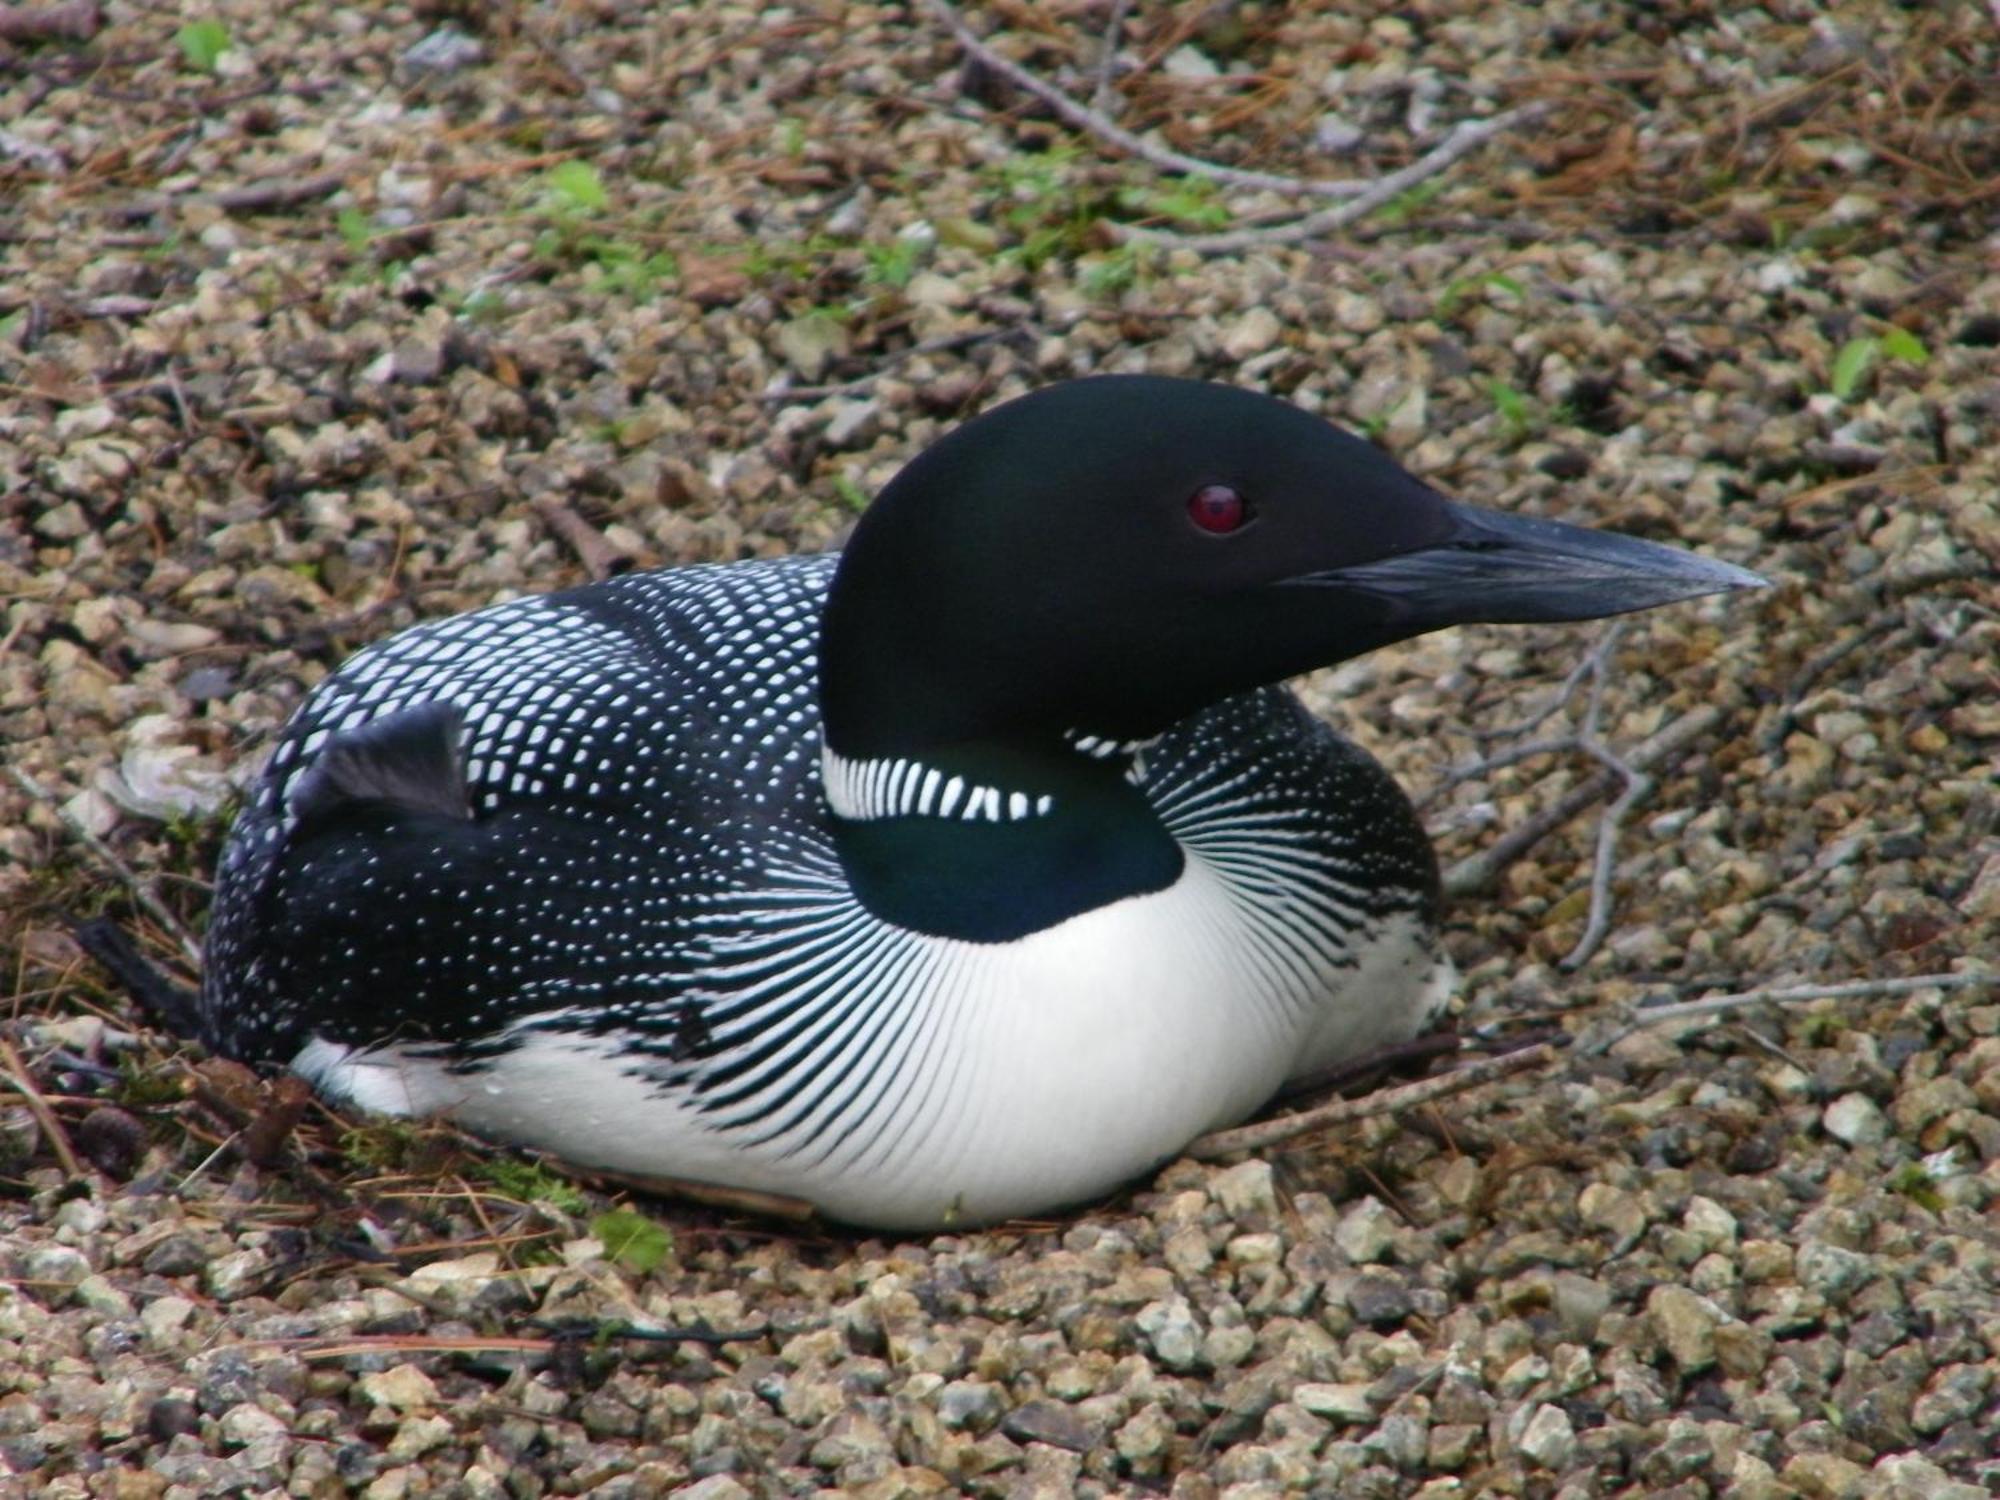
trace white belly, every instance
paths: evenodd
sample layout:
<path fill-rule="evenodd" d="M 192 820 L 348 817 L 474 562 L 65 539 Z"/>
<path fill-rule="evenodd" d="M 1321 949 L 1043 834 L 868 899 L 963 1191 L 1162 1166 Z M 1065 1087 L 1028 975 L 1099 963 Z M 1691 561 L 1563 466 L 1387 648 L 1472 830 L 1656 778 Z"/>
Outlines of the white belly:
<path fill-rule="evenodd" d="M 1048 1210 L 1100 1194 L 1170 1157 L 1197 1133 L 1243 1119 L 1289 1078 L 1416 1034 L 1445 1001 L 1451 974 L 1412 916 L 1389 917 L 1351 950 L 1284 962 L 1253 960 L 1241 897 L 1196 857 L 1170 889 L 1118 901 L 1013 943 L 981 944 L 896 932 L 890 941 L 903 972 L 928 976 L 874 1042 L 852 1048 L 854 1067 L 871 1080 L 857 1107 L 787 1124 L 779 1116 L 732 1127 L 702 1105 L 698 1076 L 669 1083 L 624 1052 L 621 1037 L 520 1027 L 520 1043 L 475 1073 L 459 1074 L 391 1045 L 363 1052 L 316 1040 L 293 1064 L 327 1094 L 389 1114 L 446 1113 L 466 1128 L 546 1150 L 576 1162 L 639 1175 L 669 1176 L 804 1198 L 837 1219 L 903 1229 L 974 1223 Z"/>

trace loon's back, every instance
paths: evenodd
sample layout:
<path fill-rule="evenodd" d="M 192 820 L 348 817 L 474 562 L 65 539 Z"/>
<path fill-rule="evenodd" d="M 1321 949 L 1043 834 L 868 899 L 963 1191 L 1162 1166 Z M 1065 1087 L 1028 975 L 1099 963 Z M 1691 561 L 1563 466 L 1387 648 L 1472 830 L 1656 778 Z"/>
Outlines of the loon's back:
<path fill-rule="evenodd" d="M 596 1164 L 677 1177 L 724 1171 L 700 1149 L 597 1150 L 566 1127 L 621 1079 L 688 1116 L 676 1132 L 722 1136 L 739 1152 L 839 1064 L 843 1025 L 861 1046 L 896 1004 L 919 1009 L 966 979 L 934 951 L 962 953 L 991 989 L 979 945 L 928 940 L 876 919 L 858 903 L 844 874 L 821 784 L 815 653 L 820 611 L 837 559 L 816 556 L 639 573 L 415 627 L 364 651 L 318 685 L 282 736 L 232 836 L 219 874 L 201 1008 L 210 1045 L 244 1059 L 296 1064 L 331 1092 L 375 1108 L 431 1110 Z M 1281 1010 L 1270 1054 L 1180 1136 L 1254 1107 L 1284 1076 L 1417 1030 L 1444 995 L 1432 943 L 1435 862 L 1403 796 L 1374 762 L 1319 724 L 1280 688 L 1233 697 L 1178 725 L 1146 749 L 1135 775 L 1166 828 L 1203 866 L 1240 929 L 1216 940 L 1251 979 L 1243 994 L 1212 984 L 1223 1030 L 1252 1024 L 1244 1005 Z M 487 1097 L 536 1045 L 589 1039 L 595 1073 L 569 1059 L 562 1083 L 509 1081 L 505 1106 Z M 928 969 L 930 998 L 896 1000 L 880 976 Z M 748 1184 L 813 1196 L 811 1180 L 748 1173 Z M 1145 1156 L 1092 1175 L 1091 1192 L 1147 1165 Z M 880 1204 L 835 1199 L 834 1211 L 883 1220 Z M 1125 959 L 1140 983 L 1165 984 L 1138 955 Z M 1393 976 L 1377 973 L 1379 943 L 1393 951 Z M 1342 993 L 1342 973 L 1374 991 Z"/>
<path fill-rule="evenodd" d="M 1436 951 L 1434 858 L 1405 798 L 1380 769 L 1269 684 L 1450 623 L 1593 618 L 1760 583 L 1745 571 L 1668 547 L 1450 502 L 1363 441 L 1269 396 L 1196 382 L 1109 376 L 1035 391 L 957 428 L 910 461 L 861 517 L 844 555 L 632 575 L 415 629 L 362 653 L 315 690 L 284 737 L 223 858 L 202 1000 L 205 1034 L 222 1051 L 292 1065 L 331 1095 L 392 1112 L 432 1112 L 593 1165 L 795 1195 L 848 1219 L 912 1227 L 1044 1210 L 1109 1188 L 1266 1100 L 1284 1080 L 1415 1033 L 1443 1003 L 1448 967 Z"/>

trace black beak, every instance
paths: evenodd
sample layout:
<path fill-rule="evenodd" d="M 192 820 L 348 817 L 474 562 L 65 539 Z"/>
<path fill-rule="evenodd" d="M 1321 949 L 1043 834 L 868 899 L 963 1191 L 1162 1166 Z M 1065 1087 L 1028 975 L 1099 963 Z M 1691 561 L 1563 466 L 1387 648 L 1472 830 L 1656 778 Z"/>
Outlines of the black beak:
<path fill-rule="evenodd" d="M 1616 615 L 1719 592 L 1768 586 L 1766 580 L 1744 569 L 1669 546 L 1537 518 L 1512 515 L 1447 501 L 1448 530 L 1443 537 L 1418 549 L 1364 563 L 1298 577 L 1292 583 L 1337 588 L 1371 596 L 1387 609 L 1386 623 L 1416 631 L 1463 623 L 1521 623 L 1578 620 Z"/>

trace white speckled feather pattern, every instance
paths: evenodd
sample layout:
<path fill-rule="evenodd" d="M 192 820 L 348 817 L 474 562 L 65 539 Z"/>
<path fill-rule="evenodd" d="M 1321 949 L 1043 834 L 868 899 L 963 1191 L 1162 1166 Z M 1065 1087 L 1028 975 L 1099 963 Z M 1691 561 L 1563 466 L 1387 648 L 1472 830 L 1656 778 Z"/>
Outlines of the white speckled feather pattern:
<path fill-rule="evenodd" d="M 1447 971 L 1434 946 L 1430 854 L 1401 795 L 1380 769 L 1273 689 L 1231 698 L 1176 727 L 1144 752 L 1142 788 L 1189 859 L 1170 888 L 1113 902 L 1012 943 L 977 943 L 906 931 L 873 916 L 846 887 L 822 788 L 814 656 L 820 607 L 835 559 L 805 558 L 637 575 L 418 627 L 371 648 L 321 684 L 276 748 L 221 873 L 209 972 L 235 979 L 203 997 L 210 1024 L 230 1052 L 290 1060 L 330 1094 L 390 1112 L 447 1111 L 470 1127 L 544 1147 L 581 1162 L 807 1196 L 835 1215 L 891 1225 L 986 1219 L 1099 1192 L 1169 1155 L 1194 1133 L 1243 1117 L 1289 1077 L 1420 1030 L 1444 999 Z M 316 752 L 340 735 L 429 703 L 455 708 L 469 817 L 382 814 L 382 827 L 304 827 L 297 806 Z M 853 797 L 919 797 L 925 779 L 915 767 Z"/>

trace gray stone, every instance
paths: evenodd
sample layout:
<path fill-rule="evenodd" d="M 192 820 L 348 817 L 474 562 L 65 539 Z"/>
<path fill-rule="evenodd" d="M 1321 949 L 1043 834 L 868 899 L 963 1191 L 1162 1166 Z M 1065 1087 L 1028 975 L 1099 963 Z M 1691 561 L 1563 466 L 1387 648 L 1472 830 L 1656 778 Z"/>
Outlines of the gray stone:
<path fill-rule="evenodd" d="M 1212 1175 L 1209 1185 L 1210 1195 L 1231 1218 L 1241 1223 L 1260 1218 L 1275 1218 L 1279 1211 L 1271 1168 L 1268 1162 L 1253 1159 Z"/>
<path fill-rule="evenodd" d="M 1822 1113 L 1822 1124 L 1829 1134 L 1850 1145 L 1876 1144 L 1885 1139 L 1889 1133 L 1889 1124 L 1881 1109 L 1864 1093 L 1850 1092 L 1833 1101 Z"/>
<path fill-rule="evenodd" d="M 1568 1466 L 1575 1453 L 1576 1439 L 1572 1422 L 1567 1412 L 1560 1406 L 1545 1403 L 1533 1408 L 1515 1440 L 1518 1451 L 1533 1462 L 1546 1469 L 1560 1471 Z"/>
<path fill-rule="evenodd" d="M 1715 1362 L 1715 1330 L 1721 1318 L 1717 1309 L 1706 1299 L 1681 1287 L 1664 1285 L 1655 1288 L 1647 1300 L 1647 1312 L 1662 1342 L 1681 1370 L 1689 1373 L 1706 1369 Z"/>
<path fill-rule="evenodd" d="M 1007 1413 L 1001 1422 L 1001 1430 L 1007 1436 L 1020 1443 L 1042 1443 L 1079 1453 L 1087 1452 L 1096 1445 L 1099 1435 L 1070 1408 L 1060 1402 L 1036 1398 Z"/>
<path fill-rule="evenodd" d="M 1339 1422 L 1354 1424 L 1372 1420 L 1374 1409 L 1369 1397 L 1369 1385 L 1358 1383 L 1307 1382 L 1295 1388 L 1291 1395 L 1292 1402 L 1307 1412 Z"/>
<path fill-rule="evenodd" d="M 1333 1233 L 1335 1245 L 1356 1264 L 1376 1263 L 1387 1258 L 1393 1247 L 1396 1222 L 1393 1213 L 1377 1199 L 1367 1196 L 1343 1213 Z"/>
<path fill-rule="evenodd" d="M 1192 1369 L 1198 1361 L 1201 1346 L 1202 1330 L 1185 1298 L 1176 1296 L 1147 1304 L 1135 1317 L 1134 1325 L 1145 1335 L 1157 1358 L 1170 1369 L 1183 1372 Z"/>
<path fill-rule="evenodd" d="M 998 1423 L 1006 1409 L 1004 1394 L 1000 1387 L 983 1381 L 959 1380 L 946 1385 L 938 1392 L 936 1408 L 940 1422 L 949 1429 L 984 1432 Z"/>

